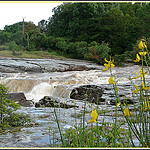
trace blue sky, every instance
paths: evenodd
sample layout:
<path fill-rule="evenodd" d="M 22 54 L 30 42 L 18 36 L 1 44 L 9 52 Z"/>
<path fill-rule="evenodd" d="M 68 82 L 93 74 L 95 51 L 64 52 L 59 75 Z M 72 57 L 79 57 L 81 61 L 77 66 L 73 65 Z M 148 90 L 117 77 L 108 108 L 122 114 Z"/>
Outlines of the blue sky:
<path fill-rule="evenodd" d="M 49 17 L 52 16 L 52 9 L 57 6 L 62 4 L 64 2 L 60 1 L 50 2 L 43 1 L 39 2 L 25 1 L 27 2 L 19 1 L 9 1 L 11 2 L 4 1 L 2 2 L 1 0 L 0 5 L 0 28 L 2 31 L 5 26 L 6 25 L 10 25 L 15 23 L 18 22 L 22 21 L 24 17 L 25 22 L 26 21 L 31 21 L 35 24 L 37 25 L 39 24 L 37 23 L 43 19 L 48 20 Z"/>

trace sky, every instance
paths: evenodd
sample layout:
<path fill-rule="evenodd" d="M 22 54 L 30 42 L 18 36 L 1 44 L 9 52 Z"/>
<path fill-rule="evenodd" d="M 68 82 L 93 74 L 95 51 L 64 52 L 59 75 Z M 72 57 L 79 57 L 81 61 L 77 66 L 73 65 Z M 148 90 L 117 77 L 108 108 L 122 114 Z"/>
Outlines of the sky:
<path fill-rule="evenodd" d="M 8 2 L 4 1 L 2 2 L 4 3 L 0 2 L 0 29 L 3 30 L 6 24 L 7 25 L 11 25 L 15 23 L 23 21 L 23 17 L 24 19 L 24 21 L 27 22 L 31 21 L 36 25 L 38 25 L 38 22 L 42 20 L 43 19 L 48 20 L 49 17 L 52 16 L 52 9 L 57 6 L 62 4 L 64 2 L 59 1 L 55 2 L 35 2 L 28 1 L 24 2 L 23 1 L 17 2 Z"/>

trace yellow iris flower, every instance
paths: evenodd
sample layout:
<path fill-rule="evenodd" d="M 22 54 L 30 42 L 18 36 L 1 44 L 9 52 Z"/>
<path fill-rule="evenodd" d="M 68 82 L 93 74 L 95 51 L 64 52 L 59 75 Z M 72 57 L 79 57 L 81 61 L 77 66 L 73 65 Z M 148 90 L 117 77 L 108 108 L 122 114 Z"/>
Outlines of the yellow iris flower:
<path fill-rule="evenodd" d="M 124 111 L 124 116 L 130 116 L 131 114 L 131 113 L 128 108 L 125 108 Z"/>
<path fill-rule="evenodd" d="M 146 52 L 140 52 L 138 53 L 142 56 L 144 56 L 148 53 Z"/>
<path fill-rule="evenodd" d="M 111 84 L 115 84 L 113 77 L 110 77 L 108 81 L 110 85 Z"/>
<path fill-rule="evenodd" d="M 133 61 L 135 62 L 139 62 L 141 59 L 139 55 L 137 53 L 136 55 L 136 60 Z"/>
<path fill-rule="evenodd" d="M 93 119 L 89 120 L 89 124 L 90 123 L 96 122 L 97 124 L 97 120 L 98 116 L 96 108 L 91 112 L 91 116 L 92 118 Z"/>
<path fill-rule="evenodd" d="M 140 44 L 139 42 L 139 49 L 143 49 L 148 47 L 146 46 L 144 41 L 141 40 Z"/>
<path fill-rule="evenodd" d="M 132 91 L 132 92 L 137 94 L 139 90 L 137 85 L 135 83 L 135 86 L 136 90 Z"/>

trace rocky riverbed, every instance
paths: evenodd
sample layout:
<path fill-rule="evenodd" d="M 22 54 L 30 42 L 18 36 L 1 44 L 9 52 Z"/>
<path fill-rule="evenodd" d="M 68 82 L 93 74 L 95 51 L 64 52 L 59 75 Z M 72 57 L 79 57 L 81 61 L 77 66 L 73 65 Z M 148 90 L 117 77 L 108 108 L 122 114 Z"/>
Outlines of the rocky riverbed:
<path fill-rule="evenodd" d="M 0 147 L 56 147 L 53 144 L 53 134 L 48 132 L 50 128 L 51 131 L 55 131 L 55 141 L 59 144 L 58 140 L 60 137 L 56 121 L 55 122 L 54 108 L 52 105 L 48 105 L 53 99 L 57 105 L 56 110 L 60 121 L 60 125 L 63 132 L 69 128 L 74 126 L 75 122 L 75 112 L 78 116 L 76 119 L 79 125 L 81 121 L 81 114 L 83 110 L 85 100 L 84 99 L 85 91 L 89 91 L 87 99 L 88 101 L 86 107 L 87 111 L 85 120 L 89 126 L 88 122 L 90 118 L 90 113 L 97 105 L 95 104 L 97 95 L 99 99 L 99 109 L 109 110 L 114 114 L 115 106 L 115 98 L 111 86 L 107 83 L 110 76 L 109 71 L 105 72 L 100 71 L 105 68 L 103 67 L 88 61 L 75 60 L 71 59 L 64 60 L 58 59 L 29 59 L 7 58 L 0 58 L 0 83 L 6 85 L 10 94 L 10 98 L 13 98 L 12 93 L 24 93 L 17 101 L 23 106 L 16 112 L 22 112 L 26 114 L 30 114 L 33 123 L 33 127 L 22 128 L 19 132 L 15 132 L 11 133 L 11 131 L 4 135 L 0 135 Z M 112 73 L 116 76 L 118 80 L 119 94 L 123 103 L 124 99 L 123 96 L 126 97 L 130 96 L 132 94 L 130 85 L 129 76 L 136 76 L 135 72 L 140 70 L 141 66 L 140 65 L 127 64 L 123 67 L 116 67 L 112 69 Z M 98 118 L 98 122 L 101 122 L 103 119 L 107 122 L 113 122 L 114 118 L 110 116 L 110 113 L 107 113 L 105 117 L 101 114 Z M 149 82 L 150 75 L 146 74 L 147 82 Z M 133 103 L 132 99 L 128 99 L 128 101 L 131 105 Z M 136 83 L 139 84 L 141 80 L 136 80 Z M 120 121 L 123 117 L 119 117 Z M 134 143 L 138 143 L 136 139 Z M 91 100 L 92 96 L 95 98 Z M 128 128 L 125 125 L 124 128 Z"/>

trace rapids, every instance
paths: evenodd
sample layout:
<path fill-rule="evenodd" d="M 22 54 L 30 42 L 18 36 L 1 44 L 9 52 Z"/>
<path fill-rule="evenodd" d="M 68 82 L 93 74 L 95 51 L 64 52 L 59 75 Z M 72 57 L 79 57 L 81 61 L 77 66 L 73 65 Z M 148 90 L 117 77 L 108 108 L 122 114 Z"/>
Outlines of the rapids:
<path fill-rule="evenodd" d="M 108 84 L 108 80 L 111 75 L 109 71 L 103 72 L 104 66 L 95 64 L 91 62 L 89 62 L 78 60 L 44 60 L 22 59 L 0 58 L 0 84 L 4 84 L 8 88 L 8 92 L 23 92 L 28 100 L 32 100 L 37 103 L 38 101 L 45 96 L 51 96 L 61 98 L 69 98 L 71 92 L 73 88 L 82 85 L 93 85 Z M 48 108 L 22 107 L 18 112 L 26 113 L 31 115 L 34 121 L 40 124 L 40 125 L 36 127 L 26 128 L 21 129 L 21 132 L 15 133 L 8 133 L 0 136 L 0 147 L 50 147 L 49 141 L 50 142 L 49 136 L 47 128 L 51 127 L 57 130 L 57 125 L 55 121 L 52 117 L 53 112 L 53 108 Z M 140 65 L 136 65 L 131 63 L 132 64 L 127 64 L 123 67 L 116 67 L 112 68 L 112 74 L 116 76 L 119 83 L 126 83 L 130 82 L 129 76 L 134 77 L 136 76 L 136 70 L 139 74 Z M 63 128 L 73 125 L 73 115 L 74 109 L 64 109 L 60 108 L 58 112 L 62 121 L 61 126 Z M 101 108 L 106 109 L 114 109 L 114 107 L 109 105 L 102 105 Z M 108 115 L 103 118 L 107 121 L 112 122 L 113 120 Z M 86 113 L 86 123 L 90 119 L 90 115 Z M 146 79 L 150 80 L 150 75 L 146 73 Z M 47 115 L 49 114 L 48 118 L 38 117 L 43 115 Z M 103 116 L 99 116 L 99 120 L 97 121 L 102 121 Z M 59 133 L 57 131 L 56 136 L 59 137 Z M 79 111 L 78 114 L 82 110 L 77 110 Z M 80 121 L 79 117 L 77 121 Z M 146 68 L 143 69 L 146 71 Z M 91 109 L 90 107 L 89 113 Z M 74 67 L 74 69 L 71 68 Z"/>
<path fill-rule="evenodd" d="M 0 78 L 0 83 L 6 85 L 7 88 L 8 86 L 8 90 L 11 94 L 11 92 L 24 92 L 25 95 L 28 100 L 32 100 L 36 102 L 45 96 L 50 96 L 68 98 L 72 88 L 80 85 L 84 85 L 91 84 L 91 85 L 108 84 L 108 80 L 110 76 L 110 72 L 109 71 L 103 72 L 101 69 L 104 66 L 100 66 L 99 70 L 77 71 L 56 72 L 42 73 L 29 73 L 25 72 L 21 73 L 2 73 L 1 71 Z M 116 76 L 118 81 L 118 83 L 125 83 L 130 82 L 129 80 L 129 76 L 136 76 L 135 72 L 140 70 L 141 66 L 137 65 L 129 65 L 125 67 L 118 67 L 112 68 L 112 74 Z M 146 78 L 149 80 L 150 76 L 146 74 Z"/>

